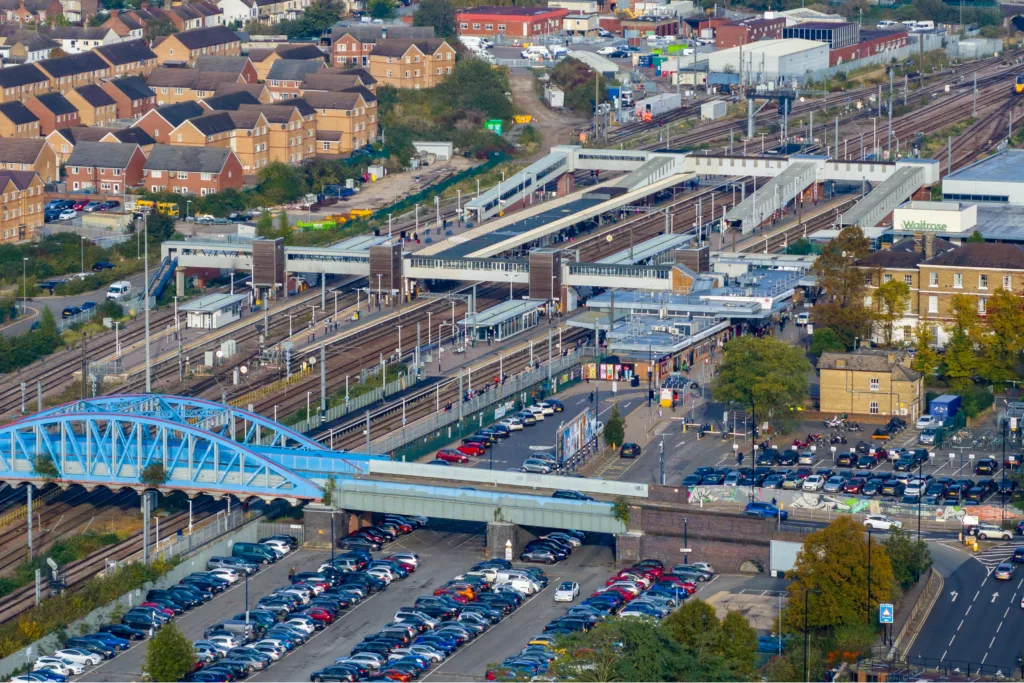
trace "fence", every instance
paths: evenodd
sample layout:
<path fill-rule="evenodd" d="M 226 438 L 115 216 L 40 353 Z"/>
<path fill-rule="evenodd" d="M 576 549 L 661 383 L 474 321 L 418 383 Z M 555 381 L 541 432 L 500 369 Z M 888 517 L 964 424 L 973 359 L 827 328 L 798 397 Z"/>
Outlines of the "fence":
<path fill-rule="evenodd" d="M 338 419 L 350 413 L 364 408 L 406 388 L 416 383 L 416 376 L 411 372 L 393 381 L 386 385 L 355 397 L 343 403 L 328 409 L 322 417 L 318 412 L 292 425 L 294 430 L 305 433 L 317 428 L 324 424 Z"/>
<path fill-rule="evenodd" d="M 299 524 L 279 522 L 264 522 L 258 523 L 258 538 L 264 538 L 276 535 L 288 535 L 296 538 L 300 546 L 304 545 L 305 541 L 304 532 L 305 526 L 299 522 Z"/>
<path fill-rule="evenodd" d="M 1012 671 L 1013 663 L 990 664 L 945 658 L 941 659 L 909 655 L 896 650 L 891 653 L 888 647 L 876 647 L 868 654 L 857 660 L 855 675 L 860 676 L 867 674 L 867 678 L 856 678 L 856 680 L 887 680 L 891 681 L 936 680 L 936 674 L 948 680 L 977 680 L 982 678 L 1003 679 L 1017 679 L 1016 672 Z M 1021 677 L 1024 678 L 1024 666 L 1022 666 Z"/>
<path fill-rule="evenodd" d="M 94 307 L 82 310 L 78 313 L 64 318 L 61 311 L 61 316 L 57 321 L 57 326 L 58 332 L 63 332 L 78 324 L 82 324 L 90 321 L 96 316 L 97 307 Z M 119 301 L 125 311 L 132 310 L 137 312 L 141 312 L 142 304 L 142 297 Z"/>
<path fill-rule="evenodd" d="M 475 431 L 484 425 L 503 418 L 521 407 L 542 399 L 546 391 L 551 393 L 577 382 L 581 377 L 581 355 L 578 351 L 553 360 L 550 366 L 521 373 L 505 382 L 456 405 L 450 409 L 392 433 L 385 437 L 372 442 L 372 451 L 382 453 L 394 453 L 394 459 L 406 461 L 414 460 L 429 452 Z M 553 386 L 548 386 L 549 368 Z"/>
<path fill-rule="evenodd" d="M 194 525 L 192 532 L 188 533 L 187 528 L 179 530 L 167 530 L 167 535 L 162 538 L 151 537 L 154 543 L 150 553 L 151 559 L 158 557 L 166 561 L 179 556 L 185 555 L 242 526 L 263 516 L 262 509 L 253 508 L 243 511 L 238 505 L 229 514 L 225 511 L 221 511 L 200 525 Z M 108 568 L 126 563 L 142 561 L 142 549 L 136 553 L 116 563 L 109 563 Z"/>
<path fill-rule="evenodd" d="M 266 396 L 277 393 L 291 384 L 304 378 L 312 372 L 312 368 L 307 365 L 304 369 L 296 371 L 287 377 L 278 380 L 246 393 L 239 397 L 230 401 L 230 405 L 237 407 L 241 407 L 249 405 Z"/>

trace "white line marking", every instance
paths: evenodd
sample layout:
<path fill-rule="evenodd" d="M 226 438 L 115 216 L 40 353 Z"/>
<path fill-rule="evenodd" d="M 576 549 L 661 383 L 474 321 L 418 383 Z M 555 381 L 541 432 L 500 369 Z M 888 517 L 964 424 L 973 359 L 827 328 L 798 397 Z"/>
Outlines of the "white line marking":
<path fill-rule="evenodd" d="M 962 619 L 957 629 L 958 632 L 962 627 L 964 622 L 964 620 L 963 619 Z"/>

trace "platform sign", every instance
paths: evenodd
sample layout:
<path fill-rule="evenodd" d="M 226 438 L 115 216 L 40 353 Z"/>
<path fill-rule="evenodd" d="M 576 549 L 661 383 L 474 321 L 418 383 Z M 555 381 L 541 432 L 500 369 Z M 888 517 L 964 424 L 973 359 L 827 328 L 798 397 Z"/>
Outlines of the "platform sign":
<path fill-rule="evenodd" d="M 883 603 L 879 605 L 879 624 L 893 624 L 893 604 Z"/>

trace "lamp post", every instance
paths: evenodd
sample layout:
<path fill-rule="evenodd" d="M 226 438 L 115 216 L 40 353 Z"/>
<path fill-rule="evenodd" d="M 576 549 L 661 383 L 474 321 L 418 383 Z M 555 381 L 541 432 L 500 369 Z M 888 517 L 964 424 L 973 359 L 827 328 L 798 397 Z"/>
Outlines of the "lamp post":
<path fill-rule="evenodd" d="M 809 624 L 808 620 L 809 612 L 809 593 L 820 594 L 820 589 L 805 589 L 804 602 L 804 652 L 803 679 L 805 683 L 809 683 L 809 668 L 808 664 L 809 642 Z M 780 640 L 781 638 L 781 623 L 780 625 Z"/>
<path fill-rule="evenodd" d="M 867 526 L 868 540 L 867 567 L 866 612 L 867 622 L 869 626 L 871 622 L 871 557 L 872 535 L 873 529 Z"/>
<path fill-rule="evenodd" d="M 23 312 L 27 303 L 27 265 L 28 257 L 23 257 Z"/>
<path fill-rule="evenodd" d="M 85 272 L 84 267 L 84 246 L 86 241 L 86 237 L 82 236 L 80 241 L 81 249 L 81 272 L 83 273 Z"/>
<path fill-rule="evenodd" d="M 144 234 L 144 250 L 146 254 L 144 261 L 144 281 L 143 285 L 144 301 L 144 317 L 145 333 L 144 337 L 145 349 L 145 361 L 146 365 L 145 374 L 145 388 L 147 395 L 152 393 L 151 377 L 150 322 L 150 305 L 148 267 L 148 221 L 147 214 L 143 214 Z"/>

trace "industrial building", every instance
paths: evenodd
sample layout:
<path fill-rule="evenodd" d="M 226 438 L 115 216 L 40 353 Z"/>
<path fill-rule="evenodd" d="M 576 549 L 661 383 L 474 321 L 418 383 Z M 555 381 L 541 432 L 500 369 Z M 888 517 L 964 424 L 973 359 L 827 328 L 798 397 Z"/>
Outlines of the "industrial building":
<path fill-rule="evenodd" d="M 1024 205 L 1024 150 L 1007 149 L 999 153 L 977 162 L 946 176 L 942 182 L 943 198 L 948 201 L 983 202 Z"/>
<path fill-rule="evenodd" d="M 844 23 L 832 22 L 806 22 L 783 28 L 782 33 L 782 38 L 795 38 L 823 42 L 829 45 L 829 49 L 837 49 L 854 45 L 860 41 L 860 28 L 858 24 L 848 22 Z"/>
<path fill-rule="evenodd" d="M 714 52 L 708 56 L 710 72 L 739 74 L 744 84 L 773 83 L 791 79 L 803 80 L 808 73 L 827 69 L 829 65 L 829 46 L 825 43 L 810 40 L 794 39 L 770 40 Z"/>

